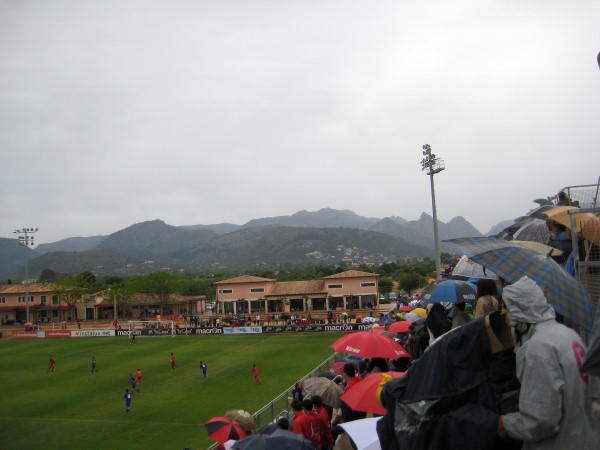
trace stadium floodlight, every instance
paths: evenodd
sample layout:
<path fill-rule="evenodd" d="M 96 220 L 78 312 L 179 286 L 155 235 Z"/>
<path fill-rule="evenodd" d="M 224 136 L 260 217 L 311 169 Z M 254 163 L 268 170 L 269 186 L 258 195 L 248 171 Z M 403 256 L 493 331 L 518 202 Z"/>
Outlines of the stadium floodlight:
<path fill-rule="evenodd" d="M 39 228 L 28 228 L 24 227 L 21 229 L 16 229 L 13 233 L 18 235 L 17 239 L 19 241 L 18 245 L 21 246 L 28 247 L 34 245 L 34 238 L 33 234 L 37 232 Z M 29 280 L 28 269 L 28 253 L 27 248 L 25 248 L 25 278 L 22 283 L 25 285 L 26 295 L 25 299 L 26 307 L 26 322 L 30 322 L 29 311 L 29 285 L 32 284 L 33 280 Z"/>
<path fill-rule="evenodd" d="M 441 267 L 440 248 L 437 216 L 433 175 L 439 173 L 445 169 L 445 166 L 443 160 L 437 158 L 436 155 L 431 152 L 431 146 L 427 144 L 422 145 L 424 158 L 421 160 L 422 170 L 426 172 L 430 177 L 431 197 L 432 201 L 433 223 L 435 247 L 436 273 L 436 279 L 439 280 L 441 276 Z"/>

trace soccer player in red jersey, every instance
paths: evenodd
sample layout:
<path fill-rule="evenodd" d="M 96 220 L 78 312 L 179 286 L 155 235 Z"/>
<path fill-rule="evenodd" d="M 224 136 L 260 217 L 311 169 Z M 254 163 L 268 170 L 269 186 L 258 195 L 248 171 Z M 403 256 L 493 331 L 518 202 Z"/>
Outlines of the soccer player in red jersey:
<path fill-rule="evenodd" d="M 171 352 L 171 365 L 172 371 L 174 371 L 176 366 L 176 359 L 173 352 L 172 354 Z"/>
<path fill-rule="evenodd" d="M 259 372 L 261 368 L 255 364 L 254 363 L 251 369 L 251 370 L 253 373 L 257 384 L 261 384 L 261 382 L 259 378 Z"/>

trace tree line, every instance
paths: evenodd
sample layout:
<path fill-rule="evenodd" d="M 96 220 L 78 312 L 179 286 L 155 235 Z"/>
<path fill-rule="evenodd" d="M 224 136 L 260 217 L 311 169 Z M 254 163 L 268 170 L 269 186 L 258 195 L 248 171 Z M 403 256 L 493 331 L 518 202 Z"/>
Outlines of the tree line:
<path fill-rule="evenodd" d="M 273 270 L 249 271 L 245 273 L 215 273 L 197 274 L 185 273 L 177 274 L 161 271 L 129 278 L 114 276 L 98 278 L 89 270 L 78 274 L 65 275 L 46 269 L 40 274 L 40 281 L 54 283 L 56 292 L 67 305 L 73 306 L 87 295 L 102 294 L 119 305 L 124 305 L 133 301 L 137 295 L 144 294 L 160 305 L 168 303 L 173 295 L 184 297 L 191 296 L 206 296 L 207 301 L 213 301 L 215 297 L 215 282 L 242 275 L 250 275 L 282 281 L 316 280 L 352 269 L 381 275 L 379 282 L 380 294 L 385 295 L 395 290 L 410 293 L 425 286 L 429 278 L 435 278 L 435 262 L 428 259 L 418 262 L 387 262 L 380 265 L 365 265 L 349 267 L 342 264 L 334 266 L 318 266 L 303 268 L 289 268 L 283 267 Z M 450 255 L 442 253 L 442 262 L 450 263 Z"/>

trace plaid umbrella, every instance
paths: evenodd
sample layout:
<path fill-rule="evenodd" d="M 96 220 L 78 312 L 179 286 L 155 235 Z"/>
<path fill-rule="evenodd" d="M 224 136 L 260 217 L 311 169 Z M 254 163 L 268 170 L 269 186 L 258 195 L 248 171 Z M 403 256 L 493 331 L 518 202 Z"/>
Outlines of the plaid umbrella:
<path fill-rule="evenodd" d="M 488 268 L 509 282 L 514 283 L 524 276 L 528 276 L 541 287 L 548 301 L 560 315 L 589 331 L 591 330 L 595 312 L 594 303 L 586 289 L 560 266 L 550 258 L 523 246 L 495 238 L 482 237 L 453 239 L 443 241 L 454 245 L 471 259 Z"/>

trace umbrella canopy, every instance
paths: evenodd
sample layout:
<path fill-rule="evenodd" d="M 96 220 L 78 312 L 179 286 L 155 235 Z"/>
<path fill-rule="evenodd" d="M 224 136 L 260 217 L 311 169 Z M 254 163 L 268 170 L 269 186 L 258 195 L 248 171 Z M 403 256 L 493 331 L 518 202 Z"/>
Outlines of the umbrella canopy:
<path fill-rule="evenodd" d="M 332 370 L 338 375 L 342 375 L 343 371 L 343 368 L 346 363 L 350 363 L 354 365 L 357 369 L 358 367 L 358 361 L 343 360 L 332 364 L 331 369 Z"/>
<path fill-rule="evenodd" d="M 225 417 L 233 420 L 239 423 L 246 432 L 251 431 L 256 431 L 256 422 L 253 416 L 247 411 L 241 410 L 235 409 L 237 410 L 230 410 L 225 413 Z"/>
<path fill-rule="evenodd" d="M 404 372 L 379 372 L 368 376 L 345 391 L 340 398 L 353 409 L 355 410 L 383 415 L 388 412 L 381 404 L 379 400 L 379 396 L 384 386 L 389 382 L 404 375 Z"/>
<path fill-rule="evenodd" d="M 338 408 L 341 406 L 340 397 L 342 395 L 343 391 L 341 387 L 333 381 L 327 378 L 321 377 L 313 377 L 305 379 L 303 383 L 305 392 L 309 395 L 317 395 L 321 396 L 323 403 L 334 408 Z"/>
<path fill-rule="evenodd" d="M 369 418 L 351 421 L 340 424 L 340 425 L 351 438 L 358 450 L 381 450 L 381 446 L 377 432 L 376 426 L 380 418 L 377 417 L 373 418 Z"/>
<path fill-rule="evenodd" d="M 409 355 L 402 346 L 390 338 L 379 333 L 375 333 L 370 331 L 364 332 L 355 332 L 347 335 L 335 341 L 331 346 L 336 352 L 348 353 L 364 357 L 378 357 L 396 359 Z"/>
<path fill-rule="evenodd" d="M 380 333 L 383 335 L 389 337 L 393 339 L 399 338 L 395 332 L 385 331 L 384 331 Z"/>
<path fill-rule="evenodd" d="M 409 328 L 412 324 L 408 321 L 400 321 L 393 323 L 388 329 L 389 332 L 396 333 L 407 333 L 409 332 Z"/>
<path fill-rule="evenodd" d="M 516 240 L 529 241 L 542 243 L 546 243 L 550 236 L 550 231 L 547 226 L 545 220 L 533 218 L 527 221 L 512 234 L 512 238 Z"/>
<path fill-rule="evenodd" d="M 426 318 L 428 314 L 426 309 L 422 308 L 423 307 L 419 307 L 412 310 L 411 313 L 407 313 L 407 320 L 409 314 L 415 314 L 419 316 L 421 318 Z"/>
<path fill-rule="evenodd" d="M 595 312 L 594 303 L 586 289 L 553 260 L 523 246 L 495 238 L 478 237 L 476 238 L 462 238 L 443 241 L 458 247 L 470 258 L 482 265 L 489 268 L 508 282 L 513 283 L 526 275 L 537 283 L 542 289 L 548 301 L 561 316 L 591 332 Z"/>
<path fill-rule="evenodd" d="M 463 255 L 458 262 L 455 267 L 451 275 L 451 279 L 462 279 L 466 280 L 470 278 L 478 278 L 476 279 L 484 278 L 497 279 L 497 276 L 490 270 L 485 269 L 484 267 L 472 261 L 465 255 Z"/>
<path fill-rule="evenodd" d="M 204 424 L 210 438 L 222 444 L 231 439 L 236 440 L 247 435 L 246 434 L 242 426 L 236 421 L 223 417 L 214 417 Z"/>
<path fill-rule="evenodd" d="M 425 288 L 422 298 L 432 303 L 460 303 L 464 302 L 469 303 L 473 303 L 477 298 L 476 287 L 465 281 L 451 279 L 446 280 L 434 283 Z"/>
<path fill-rule="evenodd" d="M 554 256 L 558 256 L 564 253 L 559 249 L 551 247 L 545 244 L 537 242 L 532 241 L 512 240 L 511 242 L 521 245 L 537 252 L 544 255 Z"/>
<path fill-rule="evenodd" d="M 335 372 L 331 371 L 327 371 L 319 374 L 318 373 L 318 377 L 321 377 L 326 378 L 332 380 L 337 376 Z"/>
<path fill-rule="evenodd" d="M 424 318 L 419 315 L 415 313 L 411 312 L 412 313 L 408 313 L 404 316 L 406 317 L 406 321 L 413 323 L 418 320 Z"/>
<path fill-rule="evenodd" d="M 410 307 L 405 305 L 405 306 L 400 307 L 399 310 L 405 312 L 410 312 L 411 310 L 411 308 Z"/>
<path fill-rule="evenodd" d="M 586 240 L 597 243 L 600 241 L 600 233 L 598 230 L 600 223 L 600 218 L 596 215 L 592 213 L 580 213 L 578 214 L 574 214 L 576 222 L 576 230 Z M 549 219 L 561 224 L 570 229 L 571 229 L 571 220 L 569 212 L 571 210 L 577 211 L 578 208 L 571 206 L 560 206 L 540 212 L 539 215 L 547 217 Z"/>
<path fill-rule="evenodd" d="M 301 434 L 293 433 L 285 430 L 279 429 L 270 434 L 264 435 L 254 435 L 245 437 L 239 440 L 232 445 L 231 449 L 248 450 L 316 450 L 315 446 Z"/>

